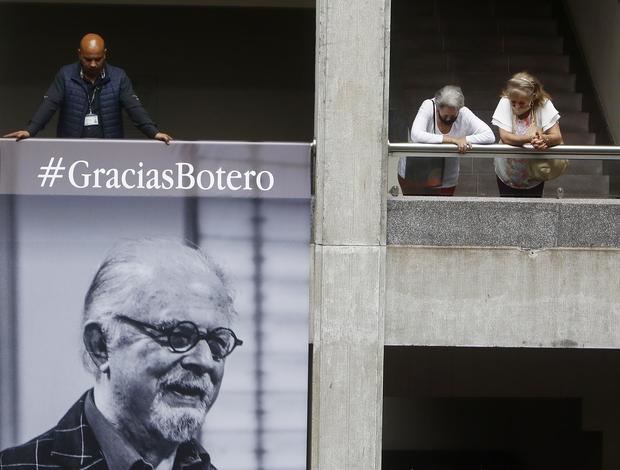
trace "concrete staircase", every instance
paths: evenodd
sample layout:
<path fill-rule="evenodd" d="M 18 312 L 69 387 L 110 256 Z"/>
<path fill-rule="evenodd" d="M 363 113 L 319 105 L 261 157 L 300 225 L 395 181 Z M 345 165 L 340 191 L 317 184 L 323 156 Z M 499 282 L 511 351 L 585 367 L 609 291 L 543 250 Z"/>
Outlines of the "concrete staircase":
<path fill-rule="evenodd" d="M 469 0 L 465 2 L 453 0 L 439 0 L 424 2 L 396 0 L 392 3 L 392 30 L 390 84 L 390 142 L 407 142 L 409 128 L 422 101 L 433 96 L 436 90 L 447 83 L 462 86 L 465 97 L 465 104 L 489 125 L 505 81 L 514 73 L 525 70 L 538 77 L 552 97 L 554 104 L 562 116 L 560 123 L 565 143 L 575 145 L 596 145 L 596 134 L 590 131 L 590 115 L 582 109 L 583 96 L 576 88 L 576 76 L 571 71 L 571 58 L 564 53 L 564 37 L 560 34 L 552 0 L 526 1 L 526 6 L 495 0 Z M 609 190 L 609 177 L 603 174 L 602 161 L 572 161 L 565 175 L 546 184 L 545 197 L 555 197 L 560 186 L 565 197 L 607 197 Z M 457 195 L 496 196 L 497 192 L 492 160 L 463 157 Z"/>

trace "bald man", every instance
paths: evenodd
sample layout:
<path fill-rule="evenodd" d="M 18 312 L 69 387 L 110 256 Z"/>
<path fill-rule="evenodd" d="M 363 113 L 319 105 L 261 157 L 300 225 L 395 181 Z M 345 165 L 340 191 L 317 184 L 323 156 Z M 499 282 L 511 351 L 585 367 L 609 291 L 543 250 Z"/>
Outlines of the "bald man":
<path fill-rule="evenodd" d="M 168 144 L 172 139 L 169 135 L 160 131 L 147 113 L 134 91 L 130 80 L 123 69 L 105 63 L 107 52 L 103 38 L 97 34 L 89 33 L 82 38 L 77 52 L 79 61 L 62 67 L 44 97 L 42 102 L 26 129 L 9 133 L 3 137 L 19 140 L 34 136 L 45 127 L 56 111 L 60 109 L 57 131 L 57 138 L 104 138 L 119 139 L 124 137 L 121 108 L 124 108 L 137 128 L 148 137 Z"/>

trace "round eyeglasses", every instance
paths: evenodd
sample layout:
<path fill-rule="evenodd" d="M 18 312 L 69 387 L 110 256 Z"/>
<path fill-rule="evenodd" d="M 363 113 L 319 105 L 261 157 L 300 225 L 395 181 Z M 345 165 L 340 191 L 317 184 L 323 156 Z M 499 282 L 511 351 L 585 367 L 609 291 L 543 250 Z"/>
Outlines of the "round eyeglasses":
<path fill-rule="evenodd" d="M 201 339 L 205 340 L 209 346 L 213 357 L 219 361 L 229 355 L 236 347 L 242 345 L 243 341 L 237 338 L 235 334 L 231 329 L 223 327 L 216 328 L 205 333 L 201 332 L 196 324 L 190 321 L 181 321 L 169 327 L 162 328 L 157 326 L 139 321 L 123 315 L 119 315 L 114 317 L 135 327 L 161 344 L 169 347 L 172 352 L 180 353 L 184 353 L 189 351 L 196 346 Z"/>

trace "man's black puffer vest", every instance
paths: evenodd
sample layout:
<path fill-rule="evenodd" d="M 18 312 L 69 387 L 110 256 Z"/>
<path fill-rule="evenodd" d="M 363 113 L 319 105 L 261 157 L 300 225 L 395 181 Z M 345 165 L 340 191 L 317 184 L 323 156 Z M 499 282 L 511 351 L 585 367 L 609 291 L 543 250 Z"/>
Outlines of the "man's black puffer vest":
<path fill-rule="evenodd" d="M 58 121 L 57 136 L 61 138 L 81 138 L 84 120 L 88 110 L 88 93 L 86 85 L 80 76 L 80 63 L 63 66 L 61 72 L 64 79 L 64 90 L 65 94 Z M 99 118 L 103 131 L 104 138 L 120 139 L 124 137 L 120 97 L 120 85 L 125 73 L 122 69 L 109 65 L 105 65 L 106 74 L 99 93 L 100 107 Z"/>

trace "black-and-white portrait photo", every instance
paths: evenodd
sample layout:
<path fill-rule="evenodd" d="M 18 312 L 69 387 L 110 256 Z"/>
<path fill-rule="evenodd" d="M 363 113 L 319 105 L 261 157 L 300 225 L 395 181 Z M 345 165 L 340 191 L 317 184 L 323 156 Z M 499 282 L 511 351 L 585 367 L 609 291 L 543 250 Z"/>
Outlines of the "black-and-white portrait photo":
<path fill-rule="evenodd" d="M 225 358 L 243 343 L 230 328 L 234 310 L 223 272 L 199 250 L 173 241 L 144 239 L 121 243 L 112 250 L 101 264 L 86 294 L 81 324 L 84 345 L 83 362 L 94 378 L 94 387 L 83 394 L 54 428 L 20 446 L 5 450 L 0 457 L 3 466 L 65 467 L 126 469 L 135 468 L 179 468 L 214 469 L 208 453 L 193 439 L 203 424 L 206 414 L 217 398 L 224 374 Z"/>
<path fill-rule="evenodd" d="M 1 468 L 162 469 L 306 469 L 308 381 L 308 275 L 309 201 L 302 199 L 56 196 L 1 195 L 3 225 L 0 232 L 2 319 L 0 377 L 0 464 Z"/>

